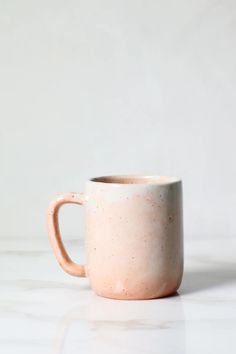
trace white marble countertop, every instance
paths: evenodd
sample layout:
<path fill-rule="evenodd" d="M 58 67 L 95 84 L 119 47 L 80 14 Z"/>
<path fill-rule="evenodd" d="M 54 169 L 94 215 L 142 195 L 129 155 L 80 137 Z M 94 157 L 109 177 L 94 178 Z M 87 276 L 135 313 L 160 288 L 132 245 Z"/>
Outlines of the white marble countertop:
<path fill-rule="evenodd" d="M 139 354 L 165 353 L 184 354 L 200 354 L 236 353 L 236 238 L 215 238 L 185 239 L 185 273 L 183 282 L 178 295 L 164 299 L 144 301 L 118 301 L 98 297 L 89 288 L 87 279 L 73 278 L 64 273 L 56 263 L 47 239 L 0 239 L 0 352 L 4 354 L 49 354 L 100 353 Z M 80 245 L 75 241 L 67 241 L 67 245 L 75 258 Z"/>

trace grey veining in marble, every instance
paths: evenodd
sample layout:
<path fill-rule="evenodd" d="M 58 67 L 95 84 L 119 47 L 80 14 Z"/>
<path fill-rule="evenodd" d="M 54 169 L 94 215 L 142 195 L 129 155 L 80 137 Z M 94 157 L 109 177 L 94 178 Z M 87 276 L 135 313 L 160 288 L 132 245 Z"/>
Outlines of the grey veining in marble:
<path fill-rule="evenodd" d="M 236 239 L 223 237 L 213 240 L 208 238 L 187 240 L 185 250 L 185 274 L 181 288 L 175 296 L 163 299 L 144 301 L 119 301 L 97 297 L 90 289 L 87 279 L 74 278 L 67 275 L 58 267 L 47 240 L 5 239 L 0 241 L 1 256 L 0 261 L 0 351 L 5 354 L 28 353 L 60 354 L 89 353 L 122 353 L 163 354 L 167 353 L 182 354 L 216 354 L 224 352 L 227 342 L 227 353 L 235 353 L 236 349 L 235 339 L 236 317 L 236 261 L 235 257 Z M 82 249 L 76 241 L 68 242 L 69 251 L 74 255 Z"/>

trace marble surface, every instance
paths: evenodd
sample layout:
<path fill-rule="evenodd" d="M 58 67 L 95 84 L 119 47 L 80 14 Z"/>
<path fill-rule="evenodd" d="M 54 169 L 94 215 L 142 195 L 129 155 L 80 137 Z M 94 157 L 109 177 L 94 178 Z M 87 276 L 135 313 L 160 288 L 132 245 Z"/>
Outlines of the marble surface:
<path fill-rule="evenodd" d="M 0 352 L 5 354 L 28 353 L 41 354 L 108 353 L 117 354 L 148 353 L 200 354 L 236 353 L 236 238 L 199 238 L 189 239 L 185 237 L 185 273 L 183 283 L 177 295 L 166 299 L 143 301 L 119 301 L 100 298 L 90 290 L 87 279 L 73 278 L 64 273 L 57 265 L 47 239 L 0 239 L 0 245 Z M 76 260 L 77 253 L 81 255 L 82 244 L 76 241 L 66 241 L 67 246 Z"/>

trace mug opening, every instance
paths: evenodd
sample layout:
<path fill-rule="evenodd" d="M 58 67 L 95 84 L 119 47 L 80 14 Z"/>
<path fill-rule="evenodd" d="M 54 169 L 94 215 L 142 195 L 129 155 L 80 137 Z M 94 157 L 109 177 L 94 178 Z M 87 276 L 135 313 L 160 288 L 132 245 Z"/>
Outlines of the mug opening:
<path fill-rule="evenodd" d="M 111 184 L 128 184 L 126 185 L 135 184 L 154 184 L 152 185 L 159 184 L 168 184 L 178 182 L 180 181 L 180 179 L 176 177 L 160 176 L 148 176 L 128 175 L 120 175 L 114 176 L 116 175 L 112 176 L 106 176 L 96 177 L 89 180 L 92 182 L 102 183 Z"/>

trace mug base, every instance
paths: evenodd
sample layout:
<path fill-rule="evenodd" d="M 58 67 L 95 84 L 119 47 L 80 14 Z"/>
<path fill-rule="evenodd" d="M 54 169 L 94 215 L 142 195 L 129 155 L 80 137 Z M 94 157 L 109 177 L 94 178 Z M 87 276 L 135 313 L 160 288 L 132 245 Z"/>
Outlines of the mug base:
<path fill-rule="evenodd" d="M 114 293 L 107 294 L 100 292 L 95 292 L 97 296 L 109 299 L 117 300 L 132 301 L 152 300 L 159 299 L 169 297 L 171 297 L 178 296 L 177 289 L 175 289 L 171 291 L 165 293 L 147 296 L 141 296 L 133 294 L 127 295 L 129 294 L 112 294 Z"/>

